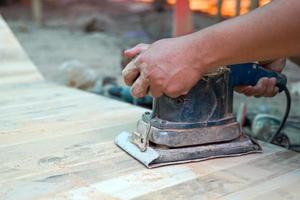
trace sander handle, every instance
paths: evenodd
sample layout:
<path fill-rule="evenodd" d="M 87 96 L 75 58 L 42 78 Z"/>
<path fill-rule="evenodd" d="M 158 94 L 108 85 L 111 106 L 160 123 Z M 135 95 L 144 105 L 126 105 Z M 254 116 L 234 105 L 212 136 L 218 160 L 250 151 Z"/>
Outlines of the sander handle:
<path fill-rule="evenodd" d="M 274 78 L 273 77 L 277 79 L 276 87 L 280 88 L 279 89 L 279 92 L 282 92 L 285 88 L 287 83 L 287 79 L 285 75 L 274 71 L 269 70 L 265 68 L 264 68 L 258 64 L 254 63 L 245 63 L 243 64 L 239 64 L 229 65 L 230 71 L 230 85 L 233 87 L 241 85 L 248 85 L 255 86 L 259 80 L 260 79 L 264 77 L 270 78 Z"/>

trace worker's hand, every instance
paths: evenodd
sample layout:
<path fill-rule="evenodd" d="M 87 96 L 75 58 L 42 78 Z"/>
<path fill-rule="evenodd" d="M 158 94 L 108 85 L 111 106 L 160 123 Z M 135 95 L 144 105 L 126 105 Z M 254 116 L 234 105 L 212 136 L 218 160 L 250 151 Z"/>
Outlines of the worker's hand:
<path fill-rule="evenodd" d="M 235 91 L 245 94 L 246 96 L 265 97 L 271 97 L 275 96 L 278 92 L 278 87 L 276 87 L 276 78 L 261 78 L 255 86 L 239 86 L 235 87 Z M 260 65 L 270 70 L 275 71 L 280 73 L 283 69 L 284 68 L 286 63 L 286 59 L 284 57 L 283 59 L 279 59 L 274 61 L 263 61 L 259 62 Z"/>
<path fill-rule="evenodd" d="M 150 45 L 144 44 L 140 44 L 124 52 L 127 57 L 135 57 L 125 68 L 122 73 L 125 83 L 132 86 L 131 92 L 134 97 L 139 98 L 145 96 L 149 90 L 153 97 L 158 97 L 164 94 L 171 97 L 177 97 L 186 94 L 198 81 L 202 75 L 202 71 L 200 67 L 200 63 L 197 60 L 196 52 L 191 51 L 191 42 L 183 36 L 178 38 L 166 39 L 160 40 Z"/>

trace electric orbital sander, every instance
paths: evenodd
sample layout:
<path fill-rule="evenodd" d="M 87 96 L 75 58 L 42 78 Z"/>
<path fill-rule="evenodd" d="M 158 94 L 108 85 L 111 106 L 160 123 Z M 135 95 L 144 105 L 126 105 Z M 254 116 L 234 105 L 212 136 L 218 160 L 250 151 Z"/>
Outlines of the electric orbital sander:
<path fill-rule="evenodd" d="M 284 75 L 271 71 L 265 69 L 253 63 L 227 66 L 229 67 L 220 67 L 217 71 L 207 74 L 185 95 L 177 98 L 173 98 L 163 95 L 161 97 L 154 99 L 152 112 L 146 112 L 138 122 L 136 129 L 133 133 L 123 132 L 116 137 L 115 143 L 129 154 L 149 168 L 173 164 L 204 160 L 215 158 L 244 155 L 250 153 L 263 152 L 258 143 L 251 139 L 243 133 L 240 125 L 237 121 L 233 113 L 233 88 L 238 85 L 255 85 L 261 77 L 275 77 L 277 80 L 277 86 L 280 92 L 284 90 L 287 80 Z"/>

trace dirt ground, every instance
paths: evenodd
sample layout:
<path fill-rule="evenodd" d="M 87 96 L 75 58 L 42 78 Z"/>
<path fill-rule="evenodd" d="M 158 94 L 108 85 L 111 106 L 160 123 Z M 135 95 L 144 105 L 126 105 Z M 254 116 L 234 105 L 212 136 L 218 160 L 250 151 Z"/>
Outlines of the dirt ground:
<path fill-rule="evenodd" d="M 101 80 L 103 77 L 110 76 L 120 79 L 121 75 L 121 58 L 122 50 L 141 42 L 148 43 L 163 37 L 169 37 L 171 33 L 171 26 L 172 12 L 170 8 L 163 12 L 157 14 L 149 4 L 136 3 L 134 4 L 128 4 L 124 1 L 90 1 L 70 3 L 66 0 L 56 4 L 45 1 L 44 11 L 45 13 L 44 24 L 41 28 L 34 24 L 31 18 L 29 7 L 22 7 L 18 5 L 13 5 L 6 7 L 0 7 L 0 11 L 7 21 L 9 25 L 29 56 L 39 69 L 47 80 L 58 82 L 64 75 L 60 69 L 63 63 L 69 62 L 75 60 L 92 69 L 96 72 L 97 79 Z M 236 111 L 241 102 L 246 102 L 248 106 L 248 112 L 253 114 L 262 113 L 269 113 L 281 116 L 284 110 L 285 104 L 285 98 L 282 93 L 275 98 L 250 98 L 240 95 L 236 95 L 234 107 Z M 294 84 L 300 81 L 300 67 L 289 61 L 284 72 L 287 76 L 289 81 L 289 88 L 298 88 Z M 194 13 L 195 25 L 198 30 L 217 22 L 217 19 L 200 13 Z M 299 95 L 293 95 L 291 116 L 300 116 Z M 91 26 L 87 27 L 88 22 Z M 92 31 L 87 33 L 86 30 Z"/>

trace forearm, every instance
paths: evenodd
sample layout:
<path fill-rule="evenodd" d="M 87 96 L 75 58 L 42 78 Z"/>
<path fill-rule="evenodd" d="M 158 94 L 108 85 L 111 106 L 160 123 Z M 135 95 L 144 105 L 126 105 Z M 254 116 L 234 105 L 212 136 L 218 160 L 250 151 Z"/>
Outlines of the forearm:
<path fill-rule="evenodd" d="M 209 68 L 236 63 L 248 62 L 252 61 L 273 59 L 300 54 L 300 0 L 276 0 L 271 3 L 248 14 L 225 21 L 188 36 L 189 41 L 193 41 L 191 44 L 197 53 L 199 52 L 198 58 L 200 63 L 203 63 Z"/>

